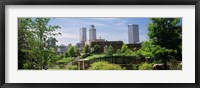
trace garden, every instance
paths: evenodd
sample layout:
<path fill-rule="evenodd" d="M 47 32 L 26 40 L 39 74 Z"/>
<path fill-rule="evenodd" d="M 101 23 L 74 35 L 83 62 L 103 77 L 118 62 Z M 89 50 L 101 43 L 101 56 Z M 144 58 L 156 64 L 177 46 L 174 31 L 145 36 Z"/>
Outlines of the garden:
<path fill-rule="evenodd" d="M 18 69 L 31 70 L 43 70 L 41 69 L 50 70 L 80 70 L 80 66 L 78 64 L 80 60 L 87 60 L 89 64 L 88 69 L 84 70 L 182 70 L 182 26 L 179 18 L 150 18 L 151 22 L 149 22 L 147 30 L 148 30 L 148 40 L 141 42 L 141 47 L 138 49 L 130 48 L 124 43 L 121 48 L 115 49 L 110 44 L 107 48 L 106 51 L 102 52 L 100 50 L 100 46 L 96 45 L 92 47 L 86 44 L 81 50 L 77 49 L 74 45 L 68 47 L 64 54 L 58 54 L 56 50 L 60 47 L 55 45 L 56 40 L 55 36 L 63 35 L 61 33 L 56 33 L 55 30 L 60 29 L 59 25 L 49 25 L 50 18 L 37 18 L 33 19 L 29 18 L 19 18 L 18 21 Z"/>

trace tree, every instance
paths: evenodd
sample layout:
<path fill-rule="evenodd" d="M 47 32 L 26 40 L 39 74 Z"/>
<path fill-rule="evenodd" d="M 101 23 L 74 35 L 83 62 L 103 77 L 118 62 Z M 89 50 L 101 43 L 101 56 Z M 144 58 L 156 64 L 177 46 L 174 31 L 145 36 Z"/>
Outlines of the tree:
<path fill-rule="evenodd" d="M 28 38 L 32 37 L 31 32 L 28 30 L 32 28 L 31 27 L 32 19 L 28 18 L 18 18 L 18 67 L 19 69 L 23 69 L 24 67 L 28 68 L 32 68 L 31 65 L 31 63 L 26 63 L 26 66 L 24 66 L 25 64 L 23 63 L 28 62 L 32 61 L 31 60 L 31 58 L 28 58 L 29 54 L 28 56 L 27 49 L 29 48 L 28 41 L 29 43 L 28 39 L 29 40 Z"/>
<path fill-rule="evenodd" d="M 25 68 L 32 69 L 40 68 L 41 69 L 45 66 L 47 65 L 48 59 L 51 59 L 52 55 L 55 55 L 51 53 L 57 53 L 54 51 L 52 51 L 51 47 L 48 45 L 49 43 L 50 38 L 52 38 L 55 36 L 59 35 L 61 33 L 56 33 L 55 30 L 61 28 L 58 26 L 53 26 L 48 24 L 51 19 L 49 18 L 33 18 L 35 19 L 29 18 L 19 18 L 18 21 L 18 37 L 19 35 L 18 41 L 21 41 L 18 43 L 20 43 L 18 47 L 19 51 L 23 51 L 27 53 L 29 55 L 26 55 L 26 62 L 24 62 Z M 53 42 L 57 40 L 55 39 L 53 40 L 50 41 Z M 26 63 L 31 63 L 27 65 Z M 18 58 L 22 58 L 24 57 L 20 57 Z M 25 48 L 22 47 L 26 46 L 25 47 Z M 22 41 L 23 43 L 20 42 Z M 23 35 L 20 35 L 21 34 Z M 24 41 L 26 42 L 23 42 Z"/>
<path fill-rule="evenodd" d="M 128 48 L 129 47 L 125 44 L 123 44 L 121 48 L 121 52 L 124 53 L 125 53 Z"/>
<path fill-rule="evenodd" d="M 87 54 L 90 53 L 90 49 L 89 45 L 85 45 L 83 49 L 83 53 Z"/>
<path fill-rule="evenodd" d="M 130 49 L 128 49 L 125 51 L 125 55 L 132 55 L 133 53 L 134 52 Z"/>
<path fill-rule="evenodd" d="M 111 56 L 114 54 L 114 51 L 112 46 L 111 45 L 107 48 L 106 55 Z"/>
<path fill-rule="evenodd" d="M 172 49 L 168 49 L 163 47 L 161 47 L 158 45 L 153 44 L 151 41 L 145 41 L 142 45 L 142 46 L 137 52 L 136 50 L 136 55 L 139 57 L 145 57 L 147 60 L 151 62 L 151 61 L 155 60 L 159 61 L 157 60 L 160 60 L 165 63 L 165 60 L 167 60 L 167 58 L 172 57 L 172 53 L 176 53 L 177 51 Z"/>
<path fill-rule="evenodd" d="M 100 46 L 99 45 L 95 45 L 93 48 L 93 53 L 95 53 L 95 54 L 100 52 Z"/>
<path fill-rule="evenodd" d="M 76 57 L 77 55 L 77 51 L 76 47 L 72 46 L 70 46 L 67 51 L 68 55 L 71 57 Z"/>
<path fill-rule="evenodd" d="M 173 55 L 174 57 L 178 59 L 182 58 L 182 46 L 181 48 L 182 44 L 182 26 L 180 22 L 180 19 L 178 18 L 152 18 L 151 21 L 151 23 L 149 23 L 148 28 L 148 36 L 150 40 L 151 40 L 154 45 L 159 45 L 159 46 L 164 48 L 169 49 L 177 50 L 177 53 Z"/>

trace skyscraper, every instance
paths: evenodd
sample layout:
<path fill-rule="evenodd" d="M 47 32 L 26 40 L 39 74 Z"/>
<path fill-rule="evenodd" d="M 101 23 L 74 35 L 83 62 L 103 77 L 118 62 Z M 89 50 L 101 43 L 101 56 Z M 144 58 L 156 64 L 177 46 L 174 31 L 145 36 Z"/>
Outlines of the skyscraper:
<path fill-rule="evenodd" d="M 135 44 L 139 42 L 139 28 L 137 24 L 129 24 L 128 27 L 128 38 L 129 44 Z"/>
<path fill-rule="evenodd" d="M 96 30 L 94 26 L 95 25 L 91 25 L 89 29 L 89 41 L 92 41 L 96 40 Z"/>
<path fill-rule="evenodd" d="M 86 41 L 87 41 L 87 37 L 86 28 L 80 28 L 80 42 L 83 43 Z"/>

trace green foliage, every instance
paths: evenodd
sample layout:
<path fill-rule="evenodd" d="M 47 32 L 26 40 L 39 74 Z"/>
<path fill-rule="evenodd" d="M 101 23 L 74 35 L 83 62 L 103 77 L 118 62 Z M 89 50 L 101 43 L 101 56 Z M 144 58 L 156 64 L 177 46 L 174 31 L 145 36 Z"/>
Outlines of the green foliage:
<path fill-rule="evenodd" d="M 78 70 L 78 66 L 76 65 L 71 65 L 69 66 L 65 69 L 72 70 Z"/>
<path fill-rule="evenodd" d="M 48 25 L 48 24 L 51 19 L 49 18 L 37 18 L 33 19 L 29 18 L 18 18 L 18 51 L 22 51 L 27 53 L 24 55 L 19 55 L 18 59 L 19 58 L 24 58 L 18 60 L 25 60 L 23 61 L 18 61 L 25 65 L 23 67 L 25 68 L 30 67 L 33 69 L 41 68 L 40 69 L 44 68 L 42 67 L 47 65 L 49 59 L 52 59 L 56 53 L 55 50 L 52 50 L 52 46 L 49 45 L 50 42 L 49 42 L 51 39 L 51 42 L 56 42 L 56 39 L 52 37 L 54 37 L 60 34 L 60 33 L 53 32 L 55 31 L 55 30 L 60 28 L 61 27 L 54 25 L 56 26 Z M 34 64 L 27 64 L 29 63 L 36 63 Z"/>
<path fill-rule="evenodd" d="M 182 70 L 182 64 L 178 61 L 174 59 L 171 59 L 170 62 L 168 62 L 169 69 L 172 70 Z"/>
<path fill-rule="evenodd" d="M 99 45 L 95 45 L 92 49 L 93 49 L 93 53 L 95 54 L 100 53 L 100 46 Z"/>
<path fill-rule="evenodd" d="M 85 54 L 90 53 L 90 49 L 89 45 L 85 45 L 83 49 L 83 53 L 87 53 Z"/>
<path fill-rule="evenodd" d="M 123 44 L 121 48 L 121 52 L 124 53 L 127 51 L 128 47 L 126 44 Z"/>
<path fill-rule="evenodd" d="M 144 63 L 140 65 L 139 66 L 139 70 L 152 70 L 153 68 L 153 64 L 149 64 L 145 62 L 146 63 Z"/>
<path fill-rule="evenodd" d="M 107 62 L 103 61 L 99 61 L 101 62 L 96 62 L 90 65 L 92 66 L 88 69 L 91 70 L 123 70 L 121 66 L 115 64 L 111 64 Z"/>
<path fill-rule="evenodd" d="M 133 55 L 133 51 L 129 49 L 128 48 L 125 52 L 126 57 L 127 56 L 129 56 Z"/>
<path fill-rule="evenodd" d="M 69 58 L 64 58 L 60 60 L 57 61 L 58 64 L 65 64 L 70 62 L 74 60 L 74 57 L 67 57 Z"/>
<path fill-rule="evenodd" d="M 154 45 L 158 45 L 163 48 L 168 49 L 172 49 L 178 51 L 175 53 L 171 54 L 172 57 L 173 55 L 173 57 L 178 59 L 182 58 L 182 25 L 178 23 L 180 23 L 180 18 L 152 18 L 151 21 L 151 23 L 149 23 L 148 28 L 148 34 L 149 38 L 152 42 Z M 158 53 L 165 53 L 161 51 L 161 52 Z"/>
<path fill-rule="evenodd" d="M 64 53 L 66 58 L 69 57 L 68 51 L 67 51 Z"/>
<path fill-rule="evenodd" d="M 139 65 L 141 64 L 131 64 L 131 69 L 134 70 L 138 70 L 139 69 Z"/>
<path fill-rule="evenodd" d="M 65 69 L 66 67 L 66 65 L 64 64 L 59 64 L 58 67 L 59 65 L 59 69 Z"/>
<path fill-rule="evenodd" d="M 87 57 L 91 55 L 89 54 L 83 53 L 85 54 L 81 55 L 81 57 L 82 59 Z"/>
<path fill-rule="evenodd" d="M 98 58 L 101 58 L 107 56 L 104 54 L 93 54 L 95 55 L 88 56 L 86 59 L 90 60 Z"/>
<path fill-rule="evenodd" d="M 76 57 L 78 54 L 78 49 L 76 47 L 72 46 L 70 46 L 67 51 L 68 55 L 68 56 L 72 57 Z M 66 54 L 65 53 L 65 55 L 66 55 Z"/>
<path fill-rule="evenodd" d="M 107 56 L 112 56 L 114 53 L 113 47 L 111 45 L 107 48 L 106 53 Z"/>
<path fill-rule="evenodd" d="M 171 55 L 174 53 L 176 53 L 176 50 L 171 49 L 167 49 L 163 47 L 158 46 L 160 45 L 155 45 L 150 41 L 145 41 L 142 45 L 141 49 L 139 49 L 136 53 L 138 57 L 145 57 L 146 59 L 150 59 L 154 58 L 154 60 L 157 60 L 162 59 L 162 62 L 165 62 L 163 61 L 167 59 L 165 58 L 173 58 Z"/>
<path fill-rule="evenodd" d="M 116 52 L 116 54 L 121 54 L 122 53 L 120 49 L 117 49 Z"/>

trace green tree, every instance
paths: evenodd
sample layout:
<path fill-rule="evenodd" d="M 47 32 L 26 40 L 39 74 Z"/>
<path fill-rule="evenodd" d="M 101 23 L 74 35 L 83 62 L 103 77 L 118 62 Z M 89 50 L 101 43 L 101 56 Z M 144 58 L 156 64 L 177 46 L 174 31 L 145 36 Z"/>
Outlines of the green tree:
<path fill-rule="evenodd" d="M 28 51 L 29 47 L 30 47 L 28 43 L 32 36 L 32 33 L 28 30 L 31 29 L 32 19 L 28 18 L 18 18 L 18 67 L 19 69 L 23 69 L 24 67 L 27 68 L 32 68 L 32 66 L 30 62 L 31 62 L 32 59 L 28 57 L 29 55 L 28 56 Z M 26 63 L 27 62 L 28 62 L 30 63 Z"/>
<path fill-rule="evenodd" d="M 164 61 L 168 58 L 172 58 L 172 53 L 176 53 L 177 51 L 172 49 L 168 49 L 163 47 L 161 47 L 158 45 L 153 44 L 151 41 L 145 41 L 142 45 L 141 50 L 140 48 L 137 52 L 136 50 L 136 55 L 139 57 L 145 57 L 148 61 L 152 62 L 153 60 L 160 61 L 160 60 L 164 63 L 165 63 Z"/>
<path fill-rule="evenodd" d="M 49 40 L 55 36 L 59 35 L 61 33 L 56 33 L 55 30 L 61 28 L 58 26 L 53 26 L 48 24 L 51 19 L 49 18 L 33 18 L 35 19 L 29 18 L 19 18 L 18 21 L 18 30 L 19 36 L 18 40 L 20 44 L 19 43 L 18 49 L 22 51 L 24 51 L 29 55 L 26 55 L 26 62 L 24 62 L 25 68 L 30 69 L 40 68 L 41 69 L 45 66 L 47 66 L 48 59 L 51 59 L 52 55 L 55 55 L 51 53 L 56 53 L 54 49 L 54 52 L 49 45 Z M 24 39 L 26 39 L 23 45 L 22 43 L 21 45 L 21 41 L 24 41 Z M 21 46 L 25 46 L 27 48 L 22 48 Z M 51 42 L 56 41 L 55 39 L 53 40 L 51 40 Z M 31 61 L 31 64 L 26 65 L 26 63 L 30 63 Z M 25 33 L 23 36 L 19 34 L 22 34 Z M 19 58 L 21 58 L 20 56 Z"/>
<path fill-rule="evenodd" d="M 107 48 L 106 53 L 106 55 L 111 56 L 114 54 L 114 51 L 112 46 L 111 45 Z"/>
<path fill-rule="evenodd" d="M 148 34 L 149 38 L 152 42 L 155 45 L 159 45 L 159 46 L 164 48 L 166 49 L 170 49 L 177 50 L 177 53 L 172 55 L 177 59 L 181 59 L 182 57 L 182 26 L 180 22 L 180 18 L 152 18 L 151 21 L 152 22 L 148 24 Z M 165 57 L 165 56 L 166 55 L 162 56 Z"/>
<path fill-rule="evenodd" d="M 83 49 L 83 53 L 87 53 L 86 54 L 90 53 L 90 49 L 89 45 L 85 45 Z"/>
<path fill-rule="evenodd" d="M 121 52 L 124 53 L 125 53 L 128 48 L 129 47 L 125 44 L 123 44 L 121 48 Z"/>
<path fill-rule="evenodd" d="M 133 51 L 131 49 L 127 49 L 125 52 L 125 56 L 126 55 L 130 56 L 133 55 Z"/>
<path fill-rule="evenodd" d="M 95 45 L 93 48 L 93 53 L 96 53 L 94 54 L 99 53 L 100 53 L 100 46 L 99 45 Z"/>
<path fill-rule="evenodd" d="M 71 57 L 76 57 L 77 56 L 77 52 L 78 52 L 76 48 L 77 47 L 71 46 L 70 46 L 67 51 L 68 55 Z"/>

